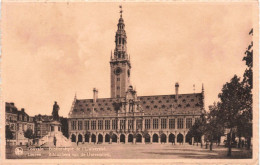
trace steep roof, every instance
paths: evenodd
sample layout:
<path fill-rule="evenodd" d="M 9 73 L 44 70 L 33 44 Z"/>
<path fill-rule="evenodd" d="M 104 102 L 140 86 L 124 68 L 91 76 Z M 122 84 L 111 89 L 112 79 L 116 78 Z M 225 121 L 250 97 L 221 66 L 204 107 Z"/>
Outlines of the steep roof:
<path fill-rule="evenodd" d="M 14 104 L 15 103 L 10 103 L 6 102 L 5 105 L 5 111 L 8 113 L 12 113 L 17 114 L 18 109 L 17 108 Z"/>
<path fill-rule="evenodd" d="M 168 115 L 172 114 L 175 115 L 181 114 L 200 115 L 202 111 L 203 107 L 203 93 L 193 93 L 191 94 L 179 94 L 177 99 L 176 95 L 163 95 L 143 96 L 139 96 L 140 104 L 141 105 L 145 115 Z M 95 104 L 92 99 L 76 99 L 70 115 L 70 117 L 87 117 L 116 116 L 117 114 L 115 109 L 113 105 L 118 99 L 112 98 L 98 98 Z M 94 107 L 94 112 L 93 110 Z"/>

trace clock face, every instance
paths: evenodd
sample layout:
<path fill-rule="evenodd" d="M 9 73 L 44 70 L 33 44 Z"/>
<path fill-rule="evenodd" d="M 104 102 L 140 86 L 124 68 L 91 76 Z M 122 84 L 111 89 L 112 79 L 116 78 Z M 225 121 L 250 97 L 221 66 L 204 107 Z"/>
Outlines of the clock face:
<path fill-rule="evenodd" d="M 115 74 L 119 75 L 122 71 L 121 68 L 119 68 L 119 67 L 115 69 Z"/>

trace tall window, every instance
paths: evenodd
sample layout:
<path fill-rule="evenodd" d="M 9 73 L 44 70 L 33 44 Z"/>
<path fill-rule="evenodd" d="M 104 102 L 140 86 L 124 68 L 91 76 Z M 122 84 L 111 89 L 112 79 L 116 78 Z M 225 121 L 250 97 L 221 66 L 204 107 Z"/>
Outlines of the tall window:
<path fill-rule="evenodd" d="M 103 128 L 103 120 L 98 120 L 98 130 L 102 130 Z"/>
<path fill-rule="evenodd" d="M 78 130 L 82 130 L 82 121 L 78 121 Z"/>
<path fill-rule="evenodd" d="M 128 128 L 129 130 L 133 129 L 133 120 L 128 120 Z"/>
<path fill-rule="evenodd" d="M 117 129 L 117 121 L 116 120 L 112 120 L 112 129 Z"/>
<path fill-rule="evenodd" d="M 137 119 L 136 122 L 136 128 L 137 130 L 142 129 L 142 119 Z"/>
<path fill-rule="evenodd" d="M 161 119 L 161 129 L 166 129 L 166 123 L 167 125 L 166 120 L 166 119 Z"/>
<path fill-rule="evenodd" d="M 178 118 L 177 123 L 178 130 L 179 129 L 183 129 L 183 118 Z"/>
<path fill-rule="evenodd" d="M 110 128 L 110 120 L 105 120 L 105 130 L 109 130 Z"/>
<path fill-rule="evenodd" d="M 158 129 L 158 119 L 153 119 L 153 129 Z"/>
<path fill-rule="evenodd" d="M 72 130 L 76 130 L 76 121 L 72 121 L 71 125 L 72 129 Z"/>
<path fill-rule="evenodd" d="M 188 129 L 192 127 L 192 118 L 187 118 L 186 121 L 186 128 Z"/>
<path fill-rule="evenodd" d="M 89 121 L 85 121 L 84 126 L 85 124 L 85 130 L 89 130 Z"/>
<path fill-rule="evenodd" d="M 96 121 L 91 121 L 91 130 L 96 130 Z"/>
<path fill-rule="evenodd" d="M 120 129 L 123 130 L 125 129 L 125 120 L 120 120 Z"/>
<path fill-rule="evenodd" d="M 145 119 L 145 129 L 150 129 L 150 119 Z"/>
<path fill-rule="evenodd" d="M 120 88 L 121 87 L 117 86 L 117 90 L 120 90 Z"/>
<path fill-rule="evenodd" d="M 117 78 L 117 81 L 120 81 L 120 78 Z"/>
<path fill-rule="evenodd" d="M 169 119 L 169 129 L 175 129 L 175 119 Z"/>

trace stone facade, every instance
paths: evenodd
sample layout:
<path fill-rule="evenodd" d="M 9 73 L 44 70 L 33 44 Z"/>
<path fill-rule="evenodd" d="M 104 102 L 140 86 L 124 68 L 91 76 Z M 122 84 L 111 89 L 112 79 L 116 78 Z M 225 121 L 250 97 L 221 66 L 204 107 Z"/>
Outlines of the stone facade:
<path fill-rule="evenodd" d="M 7 103 L 5 104 L 6 114 L 5 112 L 6 120 L 6 125 L 8 125 L 13 134 L 13 139 L 7 141 L 11 145 L 24 145 L 28 143 L 28 139 L 24 137 L 24 133 L 27 129 L 31 129 L 34 132 L 35 127 L 33 119 L 33 117 L 31 117 L 27 114 L 23 108 L 20 110 L 18 110 L 14 103 Z"/>
<path fill-rule="evenodd" d="M 70 140 L 73 142 L 98 143 L 165 143 L 190 142 L 191 138 L 187 134 L 190 128 L 204 111 L 204 91 L 203 86 L 201 93 L 180 94 L 178 93 L 179 87 L 178 83 L 175 84 L 175 93 L 170 95 L 137 96 L 137 92 L 133 88 L 130 82 L 131 72 L 131 68 L 130 57 L 127 53 L 127 40 L 126 33 L 124 29 L 125 25 L 121 14 L 117 27 L 117 30 L 115 38 L 115 45 L 114 53 L 111 53 L 110 67 L 111 71 L 111 98 L 98 98 L 98 90 L 94 88 L 93 93 L 93 99 L 77 99 L 75 96 L 69 116 L 68 120 L 69 134 Z"/>

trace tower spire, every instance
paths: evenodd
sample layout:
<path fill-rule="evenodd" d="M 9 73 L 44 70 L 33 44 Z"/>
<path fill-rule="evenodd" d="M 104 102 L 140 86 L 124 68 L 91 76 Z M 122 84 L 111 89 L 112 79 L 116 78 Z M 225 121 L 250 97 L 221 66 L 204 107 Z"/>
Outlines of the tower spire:
<path fill-rule="evenodd" d="M 120 18 L 122 18 L 123 9 L 122 11 L 122 5 L 119 6 L 120 10 Z"/>

